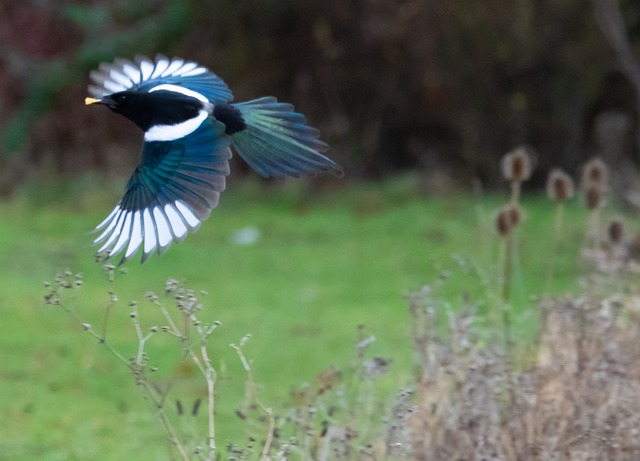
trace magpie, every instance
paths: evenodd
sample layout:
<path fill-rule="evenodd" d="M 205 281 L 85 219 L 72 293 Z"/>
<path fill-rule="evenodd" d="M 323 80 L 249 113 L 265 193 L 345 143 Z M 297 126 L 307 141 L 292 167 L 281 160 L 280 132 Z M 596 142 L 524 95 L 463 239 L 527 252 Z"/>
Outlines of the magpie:
<path fill-rule="evenodd" d="M 179 243 L 191 232 L 195 231 L 217 205 L 228 174 L 232 149 L 263 177 L 293 177 L 325 171 L 340 177 L 343 173 L 341 167 L 324 155 L 329 146 L 319 139 L 319 131 L 307 125 L 305 116 L 294 111 L 293 105 L 279 102 L 272 96 L 233 104 L 233 95 L 223 80 L 206 68 L 194 62 L 158 54 L 154 60 L 139 55 L 132 60 L 118 58 L 112 63 L 104 63 L 90 73 L 91 83 L 85 103 L 103 105 L 129 119 L 145 133 L 140 163 L 126 185 L 123 197 L 104 221 L 94 229 L 99 235 L 94 241 L 105 260 L 123 253 L 120 265 L 131 258 L 142 247 L 142 263 L 153 253 L 163 254 L 173 242 Z"/>

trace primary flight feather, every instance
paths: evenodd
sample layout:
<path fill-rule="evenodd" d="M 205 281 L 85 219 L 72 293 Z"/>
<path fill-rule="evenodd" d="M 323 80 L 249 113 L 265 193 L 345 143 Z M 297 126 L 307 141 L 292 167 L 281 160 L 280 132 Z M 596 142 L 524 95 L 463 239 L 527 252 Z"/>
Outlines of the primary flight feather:
<path fill-rule="evenodd" d="M 232 149 L 263 177 L 299 176 L 325 171 L 342 176 L 342 169 L 324 154 L 329 146 L 318 139 L 319 131 L 307 125 L 305 117 L 295 111 L 292 105 L 279 102 L 271 96 L 241 103 L 232 103 L 233 95 L 225 83 L 215 74 L 194 62 L 157 55 L 155 61 L 138 55 L 134 61 L 116 59 L 112 64 L 103 64 L 89 75 L 92 81 L 85 104 L 100 104 L 128 118 L 144 131 L 144 141 L 141 162 L 126 185 L 124 196 L 109 215 L 96 229 L 100 234 L 93 242 L 99 246 L 98 252 L 108 258 L 123 253 L 120 264 L 132 257 L 142 247 L 142 262 L 153 252 L 162 253 L 171 243 L 183 240 L 189 232 L 195 231 L 216 206 L 228 175 Z"/>

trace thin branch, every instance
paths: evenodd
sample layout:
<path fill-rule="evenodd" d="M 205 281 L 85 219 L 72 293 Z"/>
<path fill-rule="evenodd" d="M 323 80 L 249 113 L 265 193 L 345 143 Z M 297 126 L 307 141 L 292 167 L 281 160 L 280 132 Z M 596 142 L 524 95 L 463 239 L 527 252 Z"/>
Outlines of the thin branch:
<path fill-rule="evenodd" d="M 267 414 L 269 422 L 267 433 L 267 437 L 260 459 L 261 461 L 265 461 L 269 460 L 269 453 L 273 439 L 275 428 L 275 419 L 272 409 L 265 406 L 259 398 L 256 384 L 253 375 L 251 367 L 244 354 L 241 348 L 247 343 L 251 335 L 247 335 L 241 339 L 239 345 L 233 344 L 230 345 L 237 353 L 243 366 L 247 375 L 248 388 L 249 388 L 251 395 L 258 407 Z"/>

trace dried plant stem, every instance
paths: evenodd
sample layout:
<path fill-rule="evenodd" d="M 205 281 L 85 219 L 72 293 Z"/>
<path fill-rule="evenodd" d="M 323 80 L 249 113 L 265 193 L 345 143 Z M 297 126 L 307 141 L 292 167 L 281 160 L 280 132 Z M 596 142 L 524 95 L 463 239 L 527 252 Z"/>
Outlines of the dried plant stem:
<path fill-rule="evenodd" d="M 102 334 L 98 334 L 91 326 L 83 321 L 76 311 L 61 303 L 61 307 L 81 324 L 83 328 L 91 335 L 121 362 L 129 368 L 136 379 L 136 384 L 140 385 L 143 390 L 143 394 L 152 404 L 161 423 L 168 434 L 169 440 L 176 448 L 184 461 L 189 461 L 189 457 L 185 449 L 180 442 L 175 431 L 164 410 L 162 399 L 158 399 L 157 393 L 153 388 L 144 373 L 144 345 L 151 335 L 143 335 L 141 327 L 137 317 L 137 309 L 134 305 L 134 311 L 131 315 L 138 340 L 138 351 L 136 357 L 129 361 L 123 356 L 106 341 L 104 327 Z M 113 306 L 113 298 L 112 303 L 106 308 L 110 311 Z"/>
<path fill-rule="evenodd" d="M 206 328 L 198 321 L 197 317 L 193 314 L 184 313 L 183 318 L 184 331 L 180 330 L 166 307 L 156 299 L 152 298 L 152 302 L 160 309 L 167 322 L 168 332 L 179 338 L 183 345 L 185 354 L 191 358 L 204 377 L 207 383 L 208 405 L 208 441 L 209 455 L 208 459 L 214 459 L 217 448 L 216 444 L 214 411 L 215 409 L 215 383 L 217 378 L 217 374 L 213 366 L 206 347 L 208 338 L 219 325 L 220 327 L 220 322 L 215 322 Z M 199 339 L 199 348 L 194 344 L 189 344 L 189 331 L 191 326 L 195 326 Z M 196 349 L 200 351 L 200 356 L 196 353 Z"/>
<path fill-rule="evenodd" d="M 206 372 L 206 377 L 208 393 L 208 410 L 209 432 L 209 444 L 210 458 L 213 459 L 216 450 L 215 435 L 215 426 L 214 411 L 215 407 L 214 390 L 216 375 L 215 371 L 208 356 L 205 343 L 201 347 L 201 353 L 204 359 L 207 373 Z"/>
<path fill-rule="evenodd" d="M 89 333 L 92 336 L 121 362 L 129 367 L 130 365 L 129 361 L 123 356 L 120 353 L 104 340 L 104 336 L 97 333 L 92 327 L 92 326 L 84 322 L 82 318 L 78 315 L 76 311 L 63 304 L 59 304 L 65 312 L 66 312 L 79 322 L 83 329 Z"/>
<path fill-rule="evenodd" d="M 185 461 L 190 461 L 188 453 L 180 441 L 174 428 L 164 410 L 164 404 L 163 399 L 159 399 L 155 396 L 156 392 L 151 385 L 146 376 L 142 375 L 142 378 L 138 384 L 142 387 L 144 395 L 149 398 L 154 407 L 157 416 L 167 433 L 169 442 L 176 447 L 181 457 Z"/>
<path fill-rule="evenodd" d="M 549 264 L 545 286 L 545 292 L 550 292 L 551 286 L 555 273 L 555 268 L 557 260 L 557 256 L 560 252 L 562 244 L 562 238 L 564 215 L 564 202 L 558 202 L 556 206 L 554 222 L 554 236 L 552 250 L 552 254 L 550 255 Z"/>
<path fill-rule="evenodd" d="M 140 323 L 138 319 L 138 311 L 137 306 L 135 303 L 131 305 L 132 309 L 130 316 L 132 320 L 138 341 L 138 349 L 135 361 L 138 366 L 143 366 L 144 354 L 144 347 L 146 342 L 150 335 L 143 335 L 142 330 Z"/>
<path fill-rule="evenodd" d="M 505 343 L 507 347 L 511 345 L 512 341 L 511 336 L 511 287 L 513 267 L 513 251 L 514 239 L 513 230 L 505 236 L 505 254 L 503 280 L 502 292 L 503 298 L 502 316 L 503 324 L 503 331 Z"/>
<path fill-rule="evenodd" d="M 101 339 L 100 339 L 102 343 L 106 342 L 107 329 L 109 321 L 110 315 L 117 299 L 112 291 L 109 291 L 110 301 L 105 310 L 102 327 Z"/>
<path fill-rule="evenodd" d="M 519 181 L 511 181 L 511 192 L 510 205 L 514 206 L 518 206 L 519 200 L 521 193 L 521 182 Z"/>
<path fill-rule="evenodd" d="M 190 451 L 185 441 L 181 439 L 165 408 L 168 395 L 168 388 L 163 388 L 147 376 L 148 371 L 155 372 L 157 367 L 149 367 L 149 355 L 147 348 L 150 339 L 161 330 L 179 341 L 182 353 L 181 360 L 192 360 L 206 380 L 208 397 L 208 428 L 207 437 L 208 455 L 201 454 L 200 446 L 196 448 L 194 456 L 203 461 L 212 461 L 218 457 L 215 434 L 214 405 L 215 382 L 217 376 L 207 349 L 208 338 L 222 323 L 215 321 L 209 325 L 204 323 L 196 316 L 202 307 L 193 291 L 181 287 L 179 283 L 172 279 L 167 281 L 167 293 L 171 293 L 180 315 L 172 314 L 153 292 L 149 292 L 146 296 L 152 304 L 158 307 L 166 323 L 162 326 L 152 326 L 146 331 L 139 317 L 139 308 L 136 301 L 129 302 L 129 316 L 134 330 L 137 347 L 132 357 L 126 358 L 108 343 L 106 339 L 109 321 L 118 299 L 113 290 L 109 289 L 109 302 L 103 315 L 103 324 L 99 329 L 101 333 L 96 332 L 90 324 L 85 322 L 75 310 L 62 302 L 61 291 L 82 286 L 82 276 L 68 271 L 57 275 L 55 286 L 45 281 L 45 286 L 49 291 L 45 296 L 45 302 L 50 305 L 59 306 L 74 319 L 129 369 L 143 397 L 147 402 L 163 428 L 168 442 L 174 448 L 169 448 L 171 459 L 192 460 Z M 275 420 L 270 410 L 259 404 L 270 415 L 269 440 L 262 459 L 267 459 L 269 449 L 272 443 L 275 426 Z M 111 265 L 105 265 L 104 269 L 111 288 L 115 278 L 115 268 Z M 248 371 L 252 385 L 252 394 L 256 393 L 250 369 L 242 356 L 245 367 Z M 195 417 L 200 400 L 198 399 L 191 414 Z M 177 413 L 182 414 L 180 407 Z"/>
<path fill-rule="evenodd" d="M 163 315 L 167 321 L 167 325 L 169 326 L 171 332 L 178 337 L 182 337 L 182 333 L 177 327 L 173 319 L 164 305 L 155 299 L 151 301 L 158 307 L 159 307 Z"/>
<path fill-rule="evenodd" d="M 118 298 L 114 292 L 113 287 L 115 280 L 115 266 L 106 263 L 103 267 L 103 271 L 106 273 L 107 281 L 109 285 L 108 296 L 109 294 L 109 302 L 105 310 L 103 320 L 102 328 L 101 337 L 100 341 L 105 344 L 106 338 L 110 316 L 114 306 L 118 300 Z"/>
<path fill-rule="evenodd" d="M 244 369 L 247 374 L 247 383 L 250 396 L 255 402 L 258 407 L 267 415 L 269 423 L 266 440 L 260 458 L 261 461 L 265 461 L 270 460 L 269 453 L 273 440 L 275 425 L 275 418 L 272 409 L 265 406 L 259 398 L 256 384 L 253 375 L 251 367 L 242 350 L 242 347 L 250 338 L 249 334 L 241 339 L 239 345 L 233 344 L 229 345 L 237 352 Z"/>
<path fill-rule="evenodd" d="M 193 347 L 188 348 L 190 356 L 198 368 L 201 372 L 207 383 L 208 405 L 208 436 L 209 458 L 214 459 L 216 448 L 215 425 L 214 413 L 215 407 L 214 391 L 217 374 L 213 367 L 206 348 L 208 336 L 221 324 L 217 321 L 206 330 L 200 325 L 196 325 L 196 329 L 200 337 L 200 351 L 201 357 L 198 357 Z M 192 321 L 196 324 L 196 318 L 192 316 Z"/>
<path fill-rule="evenodd" d="M 184 446 L 180 441 L 172 424 L 164 410 L 164 397 L 152 386 L 145 373 L 145 363 L 144 348 L 147 341 L 154 333 L 149 333 L 144 336 L 138 317 L 138 313 L 137 304 L 132 303 L 132 311 L 130 315 L 132 320 L 138 341 L 138 350 L 135 358 L 129 363 L 129 367 L 136 379 L 136 383 L 142 387 L 144 396 L 150 401 L 153 406 L 157 416 L 168 435 L 170 443 L 175 446 L 181 457 L 185 461 L 189 461 L 189 456 Z"/>
<path fill-rule="evenodd" d="M 503 303 L 502 310 L 503 332 L 506 347 L 510 347 L 512 343 L 511 332 L 511 286 L 512 282 L 513 268 L 515 229 L 520 220 L 519 216 L 516 221 L 512 221 L 509 228 L 504 236 L 505 245 L 504 260 L 504 268 L 502 284 L 502 293 Z M 510 181 L 511 189 L 511 194 L 509 203 L 510 209 L 516 211 L 520 209 L 519 201 L 521 190 L 521 181 L 514 179 Z"/>
<path fill-rule="evenodd" d="M 213 459 L 216 451 L 215 422 L 214 415 L 215 405 L 214 392 L 217 375 L 214 368 L 213 368 L 206 349 L 206 340 L 203 339 L 200 347 L 201 358 L 196 354 L 192 348 L 189 348 L 189 355 L 203 375 L 207 383 L 208 405 L 208 433 L 209 459 Z"/>
<path fill-rule="evenodd" d="M 596 207 L 595 209 L 591 210 L 588 217 L 588 221 L 586 233 L 585 238 L 585 243 L 584 247 L 587 248 L 590 240 L 592 241 L 594 251 L 600 251 L 600 241 L 599 237 L 600 231 L 600 208 Z"/>

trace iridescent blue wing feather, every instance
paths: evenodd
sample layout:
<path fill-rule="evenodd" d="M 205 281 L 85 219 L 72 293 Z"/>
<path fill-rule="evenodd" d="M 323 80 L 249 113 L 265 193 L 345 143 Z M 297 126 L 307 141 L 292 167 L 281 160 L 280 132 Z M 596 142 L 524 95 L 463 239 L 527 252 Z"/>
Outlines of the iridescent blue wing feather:
<path fill-rule="evenodd" d="M 124 251 L 121 264 L 134 255 L 141 245 L 143 249 L 142 262 L 153 252 L 162 253 L 173 242 L 180 242 L 188 233 L 197 229 L 202 221 L 206 219 L 218 202 L 220 193 L 225 189 L 225 178 L 229 173 L 229 160 L 231 156 L 228 136 L 224 136 L 224 125 L 209 118 L 190 134 L 174 141 L 147 141 L 144 145 L 141 164 L 135 171 L 126 187 L 124 196 L 112 212 L 96 229 L 100 234 L 93 242 L 102 246 L 97 251 L 111 257 Z"/>
<path fill-rule="evenodd" d="M 307 125 L 305 117 L 295 111 L 292 105 L 278 102 L 274 97 L 265 97 L 255 100 L 232 105 L 241 112 L 247 128 L 232 135 L 232 145 L 241 157 L 263 177 L 280 177 L 289 176 L 298 177 L 304 174 L 312 174 L 322 171 L 328 171 L 338 176 L 343 174 L 341 167 L 321 153 L 328 151 L 328 145 L 319 139 L 319 131 Z"/>
<path fill-rule="evenodd" d="M 193 93 L 202 95 L 215 104 L 227 103 L 233 99 L 233 95 L 224 81 L 212 72 L 194 62 L 183 60 L 179 58 L 169 58 L 158 53 L 154 61 L 144 56 L 136 56 L 135 62 L 120 58 L 116 59 L 113 63 L 104 63 L 100 65 L 99 70 L 91 72 L 90 76 L 94 84 L 88 87 L 92 97 L 99 99 L 106 95 L 127 90 L 149 92 L 163 85 L 169 85 L 172 90 L 197 97 Z"/>

